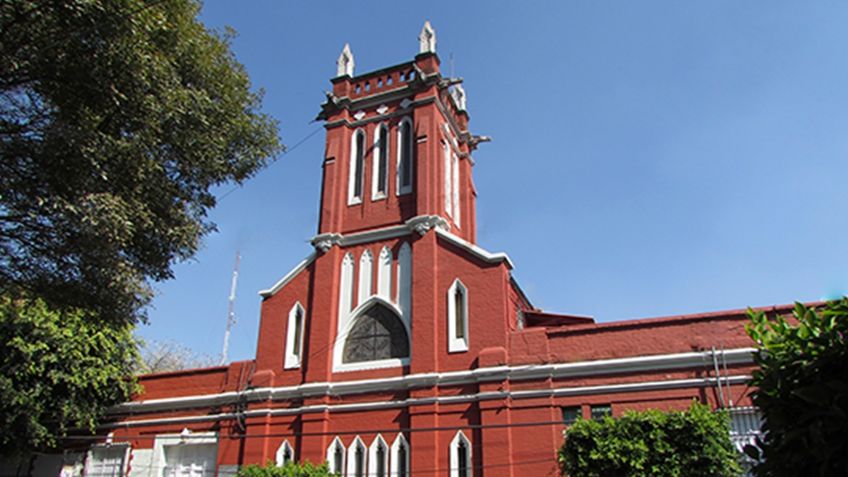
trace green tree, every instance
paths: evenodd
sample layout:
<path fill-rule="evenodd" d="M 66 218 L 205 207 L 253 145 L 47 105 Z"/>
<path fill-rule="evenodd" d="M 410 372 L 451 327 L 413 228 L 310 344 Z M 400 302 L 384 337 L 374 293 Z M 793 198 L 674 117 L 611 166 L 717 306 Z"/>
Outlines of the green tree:
<path fill-rule="evenodd" d="M 321 465 L 315 465 L 309 462 L 301 464 L 293 462 L 290 462 L 282 466 L 276 466 L 273 462 L 269 462 L 262 466 L 254 464 L 240 468 L 236 477 L 328 477 L 334 475 L 330 472 L 326 463 Z"/>
<path fill-rule="evenodd" d="M 106 407 L 127 400 L 136 388 L 135 382 L 127 378 L 136 364 L 137 350 L 130 324 L 104 323 L 95 316 L 79 310 L 59 312 L 49 309 L 43 300 L 0 298 L 0 456 L 48 448 L 56 444 L 56 438 L 63 436 L 71 428 L 93 429 Z"/>
<path fill-rule="evenodd" d="M 762 311 L 748 311 L 751 321 L 747 329 L 752 339 L 757 342 L 759 349 L 755 356 L 759 369 L 753 373 L 754 403 L 764 414 L 764 439 L 757 448 L 750 446 L 745 451 L 752 457 L 763 460 L 754 469 L 755 475 L 776 477 L 848 475 L 848 368 L 848 297 L 828 303 L 819 310 L 797 303 L 790 317 L 779 316 L 771 318 Z"/>
<path fill-rule="evenodd" d="M 246 73 L 228 48 L 230 35 L 208 31 L 198 20 L 199 2 L 195 0 L 17 0 L 0 2 L 0 249 L 0 296 L 42 297 L 54 310 L 68 307 L 92 311 L 101 321 L 132 322 L 144 319 L 152 282 L 172 277 L 171 264 L 194 255 L 204 234 L 213 229 L 206 212 L 216 204 L 211 187 L 250 177 L 281 150 L 275 121 L 260 112 L 260 95 L 251 91 Z"/>
<path fill-rule="evenodd" d="M 562 474 L 572 477 L 608 477 L 631 476 L 656 477 L 727 477 L 739 475 L 738 456 L 730 440 L 728 416 L 723 412 L 712 412 L 708 406 L 694 402 L 689 410 L 684 412 L 665 412 L 654 410 L 639 412 L 628 412 L 619 418 L 605 417 L 600 420 L 579 420 L 569 427 L 565 434 L 565 441 L 558 454 Z"/>

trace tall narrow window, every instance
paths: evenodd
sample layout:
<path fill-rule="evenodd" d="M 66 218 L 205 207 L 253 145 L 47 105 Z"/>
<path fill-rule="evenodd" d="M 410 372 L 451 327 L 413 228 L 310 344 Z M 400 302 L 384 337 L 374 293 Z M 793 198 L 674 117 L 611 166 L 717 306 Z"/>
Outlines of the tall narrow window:
<path fill-rule="evenodd" d="M 447 298 L 448 318 L 448 352 L 463 352 L 468 350 L 469 336 L 468 297 L 468 292 L 466 288 L 460 280 L 456 279 L 448 290 Z"/>
<path fill-rule="evenodd" d="M 455 223 L 458 227 L 460 223 L 460 203 L 459 205 L 460 191 L 459 166 L 458 158 L 454 153 L 452 156 L 452 203 L 454 224 Z"/>
<path fill-rule="evenodd" d="M 452 183 L 451 148 L 447 141 L 445 141 L 443 151 L 444 186 L 444 198 L 445 210 L 448 216 L 452 216 L 453 212 L 452 201 L 453 192 Z"/>
<path fill-rule="evenodd" d="M 348 451 L 347 477 L 364 477 L 366 470 L 366 447 L 358 435 L 351 444 Z"/>
<path fill-rule="evenodd" d="M 452 477 L 472 477 L 471 467 L 472 459 L 471 455 L 472 453 L 471 444 L 462 431 L 459 431 L 453 440 L 450 445 L 450 470 L 449 475 Z"/>
<path fill-rule="evenodd" d="M 399 138 L 398 145 L 398 168 L 397 172 L 398 178 L 398 195 L 408 193 L 412 191 L 413 171 L 413 165 L 414 137 L 412 123 L 407 117 L 400 122 L 398 134 Z"/>
<path fill-rule="evenodd" d="M 293 449 L 287 440 L 285 440 L 278 449 L 276 455 L 276 463 L 279 467 L 287 464 L 293 460 L 294 454 Z"/>
<path fill-rule="evenodd" d="M 327 461 L 329 464 L 331 472 L 340 475 L 344 473 L 344 469 L 345 449 L 340 439 L 336 437 L 328 449 L 327 456 Z"/>
<path fill-rule="evenodd" d="M 453 296 L 454 300 L 454 308 L 457 312 L 457 318 L 455 321 L 455 337 L 458 339 L 465 340 L 466 336 L 465 322 L 463 314 L 465 307 L 465 299 L 463 290 L 461 288 L 457 288 L 454 292 Z"/>
<path fill-rule="evenodd" d="M 388 458 L 387 445 L 382 436 L 378 435 L 370 447 L 368 459 L 368 473 L 369 477 L 387 477 L 388 463 Z"/>
<path fill-rule="evenodd" d="M 286 351 L 284 369 L 292 369 L 300 367 L 303 346 L 304 324 L 305 311 L 300 303 L 296 303 L 290 311 L 288 319 L 286 345 Z"/>
<path fill-rule="evenodd" d="M 409 477 L 409 445 L 402 433 L 397 437 L 392 445 L 391 470 L 391 477 Z"/>
<path fill-rule="evenodd" d="M 467 465 L 468 451 L 466 443 L 464 441 L 460 441 L 457 447 L 458 473 L 458 477 L 468 477 L 468 467 Z"/>
<path fill-rule="evenodd" d="M 380 199 L 385 197 L 387 193 L 388 165 L 388 128 L 384 125 L 380 125 L 376 131 L 374 150 L 374 157 L 372 171 L 372 200 Z"/>
<path fill-rule="evenodd" d="M 348 205 L 361 203 L 362 197 L 365 147 L 365 133 L 361 130 L 357 130 L 353 135 L 351 153 L 349 187 L 349 196 Z"/>
<path fill-rule="evenodd" d="M 407 450 L 405 444 L 401 444 L 398 449 L 397 453 L 398 463 L 398 468 L 397 477 L 408 477 L 407 466 Z"/>
<path fill-rule="evenodd" d="M 355 462 L 354 477 L 364 477 L 364 453 L 361 447 L 357 447 L 355 451 Z"/>

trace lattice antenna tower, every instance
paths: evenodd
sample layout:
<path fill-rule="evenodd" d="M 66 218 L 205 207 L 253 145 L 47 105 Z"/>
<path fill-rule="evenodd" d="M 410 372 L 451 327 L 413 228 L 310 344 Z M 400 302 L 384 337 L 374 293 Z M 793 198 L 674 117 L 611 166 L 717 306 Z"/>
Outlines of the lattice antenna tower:
<path fill-rule="evenodd" d="M 229 340 L 232 327 L 236 322 L 234 307 L 236 295 L 238 276 L 238 271 L 240 263 L 240 254 L 237 250 L 233 269 L 230 294 L 228 300 L 228 309 L 226 326 L 220 364 L 223 365 L 227 363 L 228 355 Z"/>

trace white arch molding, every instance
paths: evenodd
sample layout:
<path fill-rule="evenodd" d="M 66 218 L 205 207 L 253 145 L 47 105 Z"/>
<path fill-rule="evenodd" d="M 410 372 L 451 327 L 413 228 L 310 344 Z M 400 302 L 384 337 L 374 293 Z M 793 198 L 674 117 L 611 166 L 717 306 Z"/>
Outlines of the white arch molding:
<path fill-rule="evenodd" d="M 350 313 L 350 317 L 334 342 L 333 353 L 333 372 L 354 371 L 404 366 L 409 364 L 409 357 L 412 351 L 411 333 L 410 324 L 403 318 L 402 311 L 397 305 L 379 296 L 372 296 Z M 408 343 L 409 355 L 404 358 L 394 358 L 351 363 L 343 363 L 344 349 L 348 335 L 358 321 L 369 308 L 377 305 L 383 306 L 395 314 L 404 327 Z"/>

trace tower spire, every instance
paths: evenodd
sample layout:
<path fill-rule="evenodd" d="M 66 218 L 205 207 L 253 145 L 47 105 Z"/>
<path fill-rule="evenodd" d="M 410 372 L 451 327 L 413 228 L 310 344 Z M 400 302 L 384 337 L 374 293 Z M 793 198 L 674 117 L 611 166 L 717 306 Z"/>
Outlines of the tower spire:
<path fill-rule="evenodd" d="M 346 76 L 354 76 L 354 67 L 355 65 L 354 58 L 348 43 L 346 43 L 337 61 L 337 77 Z"/>
<path fill-rule="evenodd" d="M 436 37 L 435 32 L 429 21 L 425 21 L 425 22 L 419 35 L 419 54 L 430 53 L 436 53 Z"/>

